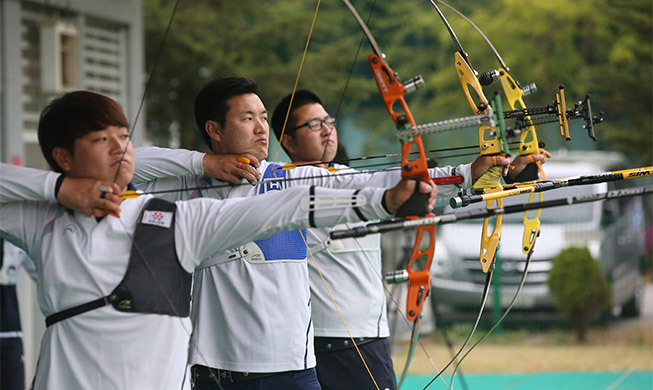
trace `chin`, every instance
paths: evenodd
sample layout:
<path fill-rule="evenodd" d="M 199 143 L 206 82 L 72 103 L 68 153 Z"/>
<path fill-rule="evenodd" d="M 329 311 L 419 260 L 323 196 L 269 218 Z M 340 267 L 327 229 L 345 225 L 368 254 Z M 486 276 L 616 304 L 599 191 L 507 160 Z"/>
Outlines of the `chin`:
<path fill-rule="evenodd" d="M 335 159 L 336 153 L 334 152 L 332 153 L 328 153 L 324 155 L 323 161 L 328 162 L 333 161 L 334 157 Z"/>
<path fill-rule="evenodd" d="M 131 181 L 133 177 L 133 172 L 128 172 L 130 173 L 125 172 L 121 172 L 121 173 L 117 179 L 116 182 L 121 188 L 126 188 L 127 186 Z"/>

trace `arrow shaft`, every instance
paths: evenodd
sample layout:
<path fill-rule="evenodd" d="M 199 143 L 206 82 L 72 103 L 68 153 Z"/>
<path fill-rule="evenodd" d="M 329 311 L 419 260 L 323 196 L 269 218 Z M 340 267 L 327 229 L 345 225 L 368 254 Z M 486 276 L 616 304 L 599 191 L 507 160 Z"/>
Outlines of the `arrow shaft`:
<path fill-rule="evenodd" d="M 612 199 L 646 195 L 653 193 L 653 185 L 615 190 L 601 193 L 575 197 L 562 198 L 529 203 L 519 204 L 489 209 L 480 208 L 461 211 L 457 211 L 453 213 L 413 220 L 402 220 L 374 223 L 348 230 L 333 231 L 330 235 L 332 239 L 339 239 L 355 237 L 361 237 L 370 234 L 383 233 L 395 230 L 410 229 L 422 226 L 446 224 L 464 220 L 484 218 L 500 215 L 516 213 L 537 209 L 571 205 Z"/>

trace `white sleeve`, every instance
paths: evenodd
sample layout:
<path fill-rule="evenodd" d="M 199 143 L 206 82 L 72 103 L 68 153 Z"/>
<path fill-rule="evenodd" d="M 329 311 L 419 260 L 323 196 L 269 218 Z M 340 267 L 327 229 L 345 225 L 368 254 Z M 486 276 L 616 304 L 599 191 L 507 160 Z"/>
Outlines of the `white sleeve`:
<path fill-rule="evenodd" d="M 310 167 L 302 167 L 289 171 L 288 175 L 293 179 L 288 182 L 294 185 L 313 185 L 332 188 L 354 188 L 377 187 L 389 188 L 395 186 L 401 179 L 401 169 L 378 171 L 358 171 L 329 174 L 322 168 Z M 471 164 L 464 164 L 456 167 L 449 166 L 433 168 L 429 169 L 429 174 L 433 177 L 442 177 L 456 175 L 460 175 L 464 177 L 464 181 L 460 186 L 464 188 L 468 188 L 472 186 L 471 172 Z M 438 200 L 443 201 L 457 195 L 459 188 L 454 185 L 440 185 L 438 188 Z"/>
<path fill-rule="evenodd" d="M 178 256 L 183 267 L 190 272 L 204 259 L 215 255 L 224 251 L 280 231 L 311 227 L 309 220 L 313 221 L 316 227 L 334 226 L 340 223 L 361 221 L 352 207 L 335 209 L 316 209 L 311 219 L 308 212 L 299 207 L 300 200 L 309 195 L 309 187 L 302 186 L 287 189 L 283 191 L 275 191 L 255 197 L 218 200 L 205 198 L 188 201 L 177 202 L 177 212 L 175 222 L 175 237 Z M 390 216 L 381 204 L 385 190 L 378 188 L 368 188 L 360 191 L 358 196 L 365 196 L 367 203 L 359 208 L 360 213 L 368 219 L 388 219 Z M 315 195 L 319 197 L 326 196 L 342 196 L 351 197 L 355 191 L 315 188 Z"/>
<path fill-rule="evenodd" d="M 56 181 L 61 174 L 54 172 L 12 165 L 10 164 L 0 163 L 0 203 L 32 200 L 36 201 L 45 200 L 55 200 L 55 193 Z"/>
<path fill-rule="evenodd" d="M 289 171 L 288 176 L 298 185 L 313 185 L 332 188 L 352 188 L 375 187 L 391 187 L 396 185 L 401 179 L 401 170 L 397 169 L 374 171 L 348 171 L 341 173 L 327 174 L 324 168 L 310 167 L 300 167 Z M 429 169 L 429 174 L 433 177 L 442 177 L 456 175 L 463 176 L 464 181 L 460 186 L 466 188 L 472 187 L 471 168 L 471 164 L 463 164 L 455 167 L 450 166 L 438 167 Z"/>
<path fill-rule="evenodd" d="M 289 182 L 293 185 L 312 185 L 330 188 L 351 188 L 356 189 L 368 187 L 378 187 L 385 188 L 395 186 L 401 179 L 400 169 L 380 171 L 358 171 L 330 174 L 326 169 L 314 167 L 306 166 L 288 171 Z"/>
<path fill-rule="evenodd" d="M 136 184 L 147 182 L 162 178 L 190 175 L 204 175 L 203 164 L 204 153 L 182 149 L 172 149 L 153 147 L 135 148 L 135 159 L 136 163 L 133 181 Z"/>
<path fill-rule="evenodd" d="M 0 204 L 0 236 L 17 247 L 25 251 L 30 256 L 34 258 L 29 250 L 40 247 L 39 243 L 42 238 L 42 228 L 37 228 L 45 226 L 45 222 L 52 219 L 56 215 L 64 210 L 58 203 L 51 201 L 24 201 L 22 202 L 9 202 Z"/>

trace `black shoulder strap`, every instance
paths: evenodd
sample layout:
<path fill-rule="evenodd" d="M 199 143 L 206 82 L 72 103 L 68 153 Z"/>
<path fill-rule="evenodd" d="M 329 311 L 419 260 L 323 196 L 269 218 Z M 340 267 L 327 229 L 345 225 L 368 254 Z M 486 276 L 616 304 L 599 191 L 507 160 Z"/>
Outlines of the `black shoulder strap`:
<path fill-rule="evenodd" d="M 112 304 L 116 309 L 121 311 L 163 314 L 182 317 L 189 316 L 190 300 L 191 274 L 185 271 L 178 260 L 175 247 L 174 222 L 176 204 L 160 199 L 152 198 L 145 206 L 135 231 L 129 265 L 124 279 L 116 288 L 113 293 L 118 297 Z M 167 223 L 159 224 L 164 219 Z"/>
<path fill-rule="evenodd" d="M 140 216 L 134 233 L 130 258 L 126 274 L 123 279 L 110 295 L 52 314 L 45 319 L 48 326 L 65 319 L 111 304 L 117 311 L 162 314 L 181 317 L 189 316 L 190 302 L 191 274 L 185 271 L 178 261 L 175 248 L 174 223 L 176 204 L 152 197 L 146 204 Z"/>

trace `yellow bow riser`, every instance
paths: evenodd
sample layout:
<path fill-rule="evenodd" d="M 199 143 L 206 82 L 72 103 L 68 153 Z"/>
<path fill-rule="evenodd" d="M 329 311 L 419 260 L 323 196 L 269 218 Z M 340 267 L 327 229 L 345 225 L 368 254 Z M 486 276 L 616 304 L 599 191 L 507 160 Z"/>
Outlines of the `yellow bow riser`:
<path fill-rule="evenodd" d="M 504 93 L 511 109 L 527 109 L 526 105 L 523 100 L 524 92 L 517 82 L 511 76 L 507 70 L 503 68 L 499 68 L 500 82 Z M 523 216 L 524 227 L 522 243 L 522 250 L 526 255 L 531 250 L 539 233 L 541 209 L 534 211 L 534 217 L 529 218 L 530 211 L 525 212 Z M 520 135 L 520 140 L 519 151 L 520 155 L 540 154 L 539 143 L 535 128 L 532 124 L 530 116 L 524 118 L 527 123 L 531 123 Z M 535 162 L 542 179 L 547 179 L 547 178 L 539 162 Z M 532 203 L 536 197 L 533 192 L 529 197 L 528 203 Z M 543 196 L 540 192 L 538 195 L 538 201 L 543 201 Z"/>
<path fill-rule="evenodd" d="M 464 92 L 471 107 L 475 114 L 486 113 L 491 107 L 474 72 L 459 52 L 455 52 L 455 66 L 458 77 Z M 500 238 L 501 233 L 502 215 L 496 218 L 492 232 L 488 235 L 489 218 L 484 218 L 480 248 L 480 261 L 484 274 L 490 270 L 494 259 Z M 497 129 L 487 124 L 481 124 L 479 128 L 479 143 L 481 155 L 494 155 L 501 154 L 503 150 L 502 140 L 498 136 Z M 481 189 L 486 193 L 500 190 L 500 180 L 502 173 L 502 166 L 494 165 L 475 182 L 474 189 Z M 504 204 L 502 200 L 497 200 L 496 204 L 500 207 Z M 488 201 L 487 207 L 492 208 L 494 201 Z M 471 90 L 475 93 L 477 100 L 472 96 Z"/>

